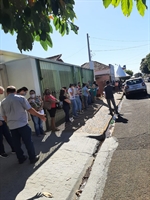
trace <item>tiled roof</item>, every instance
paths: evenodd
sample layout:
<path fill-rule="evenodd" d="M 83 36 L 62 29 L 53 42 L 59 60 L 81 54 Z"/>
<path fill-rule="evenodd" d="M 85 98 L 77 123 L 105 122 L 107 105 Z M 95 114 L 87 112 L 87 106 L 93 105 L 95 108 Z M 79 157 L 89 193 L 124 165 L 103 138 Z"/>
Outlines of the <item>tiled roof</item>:
<path fill-rule="evenodd" d="M 107 65 L 100 63 L 96 61 L 92 61 L 94 62 L 94 70 L 97 71 L 102 70 L 109 69 L 111 68 Z M 85 63 L 82 65 L 80 66 L 83 68 L 88 68 L 86 69 L 90 68 L 89 63 L 88 61 L 87 63 Z"/>
<path fill-rule="evenodd" d="M 61 58 L 62 54 L 57 55 L 46 58 L 46 59 L 50 59 L 50 60 L 63 62 L 63 60 Z"/>

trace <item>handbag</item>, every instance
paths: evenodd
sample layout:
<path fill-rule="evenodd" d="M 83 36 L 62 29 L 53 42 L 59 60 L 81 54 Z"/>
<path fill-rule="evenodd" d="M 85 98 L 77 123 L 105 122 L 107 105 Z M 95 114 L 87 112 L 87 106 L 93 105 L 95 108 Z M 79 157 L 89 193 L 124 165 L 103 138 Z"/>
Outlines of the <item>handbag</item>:
<path fill-rule="evenodd" d="M 57 110 L 58 109 L 62 109 L 63 105 L 63 102 L 59 101 L 61 102 L 57 102 L 56 105 Z"/>
<path fill-rule="evenodd" d="M 44 101 L 43 104 L 43 108 L 47 110 L 50 110 L 51 108 L 51 103 L 48 101 Z"/>

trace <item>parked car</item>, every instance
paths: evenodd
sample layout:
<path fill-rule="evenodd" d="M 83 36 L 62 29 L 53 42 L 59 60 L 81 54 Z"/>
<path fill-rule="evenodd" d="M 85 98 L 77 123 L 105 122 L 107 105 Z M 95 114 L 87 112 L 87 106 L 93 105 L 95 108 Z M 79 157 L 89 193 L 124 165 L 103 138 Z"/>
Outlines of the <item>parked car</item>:
<path fill-rule="evenodd" d="M 130 79 L 126 80 L 126 81 L 123 88 L 123 93 L 125 94 L 126 98 L 128 98 L 130 94 L 139 93 L 145 93 L 143 94 L 147 95 L 147 87 L 143 79 L 141 78 L 132 78 L 134 79 Z"/>
<path fill-rule="evenodd" d="M 146 81 L 147 79 L 147 82 L 150 82 L 150 77 L 147 77 Z"/>

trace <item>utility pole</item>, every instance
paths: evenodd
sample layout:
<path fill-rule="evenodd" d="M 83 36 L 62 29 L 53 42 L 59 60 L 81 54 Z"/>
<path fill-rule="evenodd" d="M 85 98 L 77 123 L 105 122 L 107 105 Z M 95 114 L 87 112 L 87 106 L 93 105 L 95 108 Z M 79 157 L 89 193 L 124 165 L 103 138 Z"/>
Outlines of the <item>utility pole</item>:
<path fill-rule="evenodd" d="M 93 69 L 93 74 L 94 72 L 94 64 L 91 59 L 91 53 L 89 39 L 89 35 L 87 33 L 87 43 L 88 49 L 89 63 L 90 69 Z"/>
<path fill-rule="evenodd" d="M 87 33 L 87 40 L 88 52 L 89 62 L 91 62 L 91 54 L 89 41 L 89 35 Z"/>

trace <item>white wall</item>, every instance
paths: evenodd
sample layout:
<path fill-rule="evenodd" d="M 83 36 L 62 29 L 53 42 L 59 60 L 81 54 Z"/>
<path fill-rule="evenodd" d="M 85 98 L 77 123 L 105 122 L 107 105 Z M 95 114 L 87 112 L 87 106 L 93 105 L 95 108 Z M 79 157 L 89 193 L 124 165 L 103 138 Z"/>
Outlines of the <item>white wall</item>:
<path fill-rule="evenodd" d="M 8 62 L 9 61 L 21 59 L 26 57 L 28 57 L 22 54 L 19 54 L 11 52 L 1 51 L 0 49 L 0 63 Z"/>
<path fill-rule="evenodd" d="M 9 85 L 13 85 L 14 86 L 18 89 L 24 86 L 28 88 L 29 92 L 31 89 L 35 90 L 37 95 L 41 95 L 39 80 L 36 66 L 35 59 L 33 58 L 26 58 L 24 59 L 12 61 L 5 63 L 8 76 L 8 79 Z M 32 131 L 33 129 L 34 131 L 32 122 L 30 120 L 29 124 L 31 125 Z M 30 97 L 29 96 L 29 94 L 27 94 L 26 98 Z M 44 126 L 45 128 L 45 125 Z"/>

